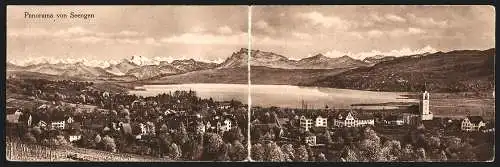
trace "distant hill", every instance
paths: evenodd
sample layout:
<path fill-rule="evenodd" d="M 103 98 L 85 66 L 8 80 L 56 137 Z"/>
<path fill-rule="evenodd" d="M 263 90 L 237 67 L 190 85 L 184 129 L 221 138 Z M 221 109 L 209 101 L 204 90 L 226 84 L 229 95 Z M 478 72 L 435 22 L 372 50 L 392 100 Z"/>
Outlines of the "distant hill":
<path fill-rule="evenodd" d="M 388 61 L 392 60 L 396 58 L 395 56 L 389 56 L 379 55 L 375 55 L 377 56 L 367 57 L 364 59 L 363 58 L 363 62 L 371 64 L 376 64 L 383 61 Z"/>
<path fill-rule="evenodd" d="M 240 84 L 244 84 L 248 83 L 248 71 L 246 67 L 241 67 L 237 68 L 213 69 L 202 70 L 198 71 L 194 71 L 181 74 L 164 76 L 156 77 L 140 81 L 137 81 L 137 83 L 160 84 L 171 84 L 194 83 L 227 83 Z"/>
<path fill-rule="evenodd" d="M 304 82 L 299 85 L 354 89 L 367 90 L 392 91 L 422 91 L 427 84 L 427 90 L 442 92 L 479 91 L 488 90 L 492 90 L 494 86 L 494 70 L 495 48 L 482 51 L 476 50 L 463 50 L 453 51 L 445 53 L 441 52 L 425 55 L 416 55 L 400 57 L 378 63 L 371 67 L 363 67 L 351 70 L 335 75 L 329 76 L 325 78 L 310 82 Z"/>
<path fill-rule="evenodd" d="M 250 61 L 252 66 L 259 66 L 272 68 L 289 69 L 327 69 L 350 68 L 354 68 L 368 66 L 369 64 L 359 60 L 354 59 L 348 56 L 345 56 L 337 58 L 333 58 L 327 57 L 321 54 L 299 60 L 292 60 L 286 57 L 272 52 L 268 52 L 257 50 L 251 50 L 251 56 Z M 246 62 L 248 53 L 248 49 L 242 48 L 240 51 L 233 53 L 231 57 L 230 57 L 220 64 L 218 68 L 231 68 L 248 66 Z"/>

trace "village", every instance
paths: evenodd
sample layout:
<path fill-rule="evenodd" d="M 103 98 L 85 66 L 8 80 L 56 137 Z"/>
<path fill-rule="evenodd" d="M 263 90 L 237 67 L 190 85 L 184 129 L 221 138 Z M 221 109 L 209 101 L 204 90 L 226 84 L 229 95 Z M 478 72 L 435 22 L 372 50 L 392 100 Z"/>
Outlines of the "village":
<path fill-rule="evenodd" d="M 247 157 L 244 145 L 246 140 L 242 133 L 247 130 L 246 117 L 247 113 L 245 105 L 238 101 L 217 102 L 210 99 L 200 99 L 194 91 L 178 91 L 153 97 L 139 97 L 132 95 L 96 90 L 91 83 L 65 80 L 61 81 L 33 80 L 13 81 L 16 82 L 24 82 L 19 90 L 14 90 L 20 97 L 7 99 L 7 137 L 17 137 L 26 142 L 55 146 L 66 145 L 117 152 L 166 157 L 172 160 L 188 159 L 193 160 L 242 160 Z M 194 149 L 199 145 L 211 145 L 215 145 L 212 152 Z M 232 145 L 231 150 L 224 149 L 224 143 Z M 224 152 L 232 151 L 231 157 Z M 203 144 L 203 137 L 208 137 Z"/>
<path fill-rule="evenodd" d="M 302 109 L 272 107 L 266 108 L 254 106 L 251 111 L 250 141 L 246 138 L 247 126 L 247 105 L 235 100 L 221 102 L 197 97 L 195 91 L 178 91 L 151 97 L 144 97 L 115 92 L 100 91 L 94 88 L 93 83 L 72 81 L 24 80 L 11 79 L 7 82 L 17 82 L 20 88 L 10 90 L 17 95 L 7 100 L 7 137 L 18 138 L 24 142 L 53 146 L 70 146 L 108 151 L 118 153 L 128 153 L 167 158 L 171 160 L 243 160 L 247 158 L 247 143 L 251 144 L 251 158 L 255 161 L 442 161 L 481 160 L 491 157 L 492 152 L 484 152 L 483 148 L 493 148 L 494 138 L 494 121 L 485 119 L 480 116 L 468 115 L 460 119 L 435 116 L 430 109 L 431 102 L 430 93 L 426 91 L 422 92 L 418 106 L 413 105 L 405 109 L 390 111 L 369 111 L 361 109 L 336 109 L 327 105 L 322 109 L 309 109 L 304 102 Z"/>
<path fill-rule="evenodd" d="M 418 106 L 413 105 L 406 108 L 391 111 L 387 110 L 339 109 L 330 108 L 327 104 L 324 109 L 307 109 L 308 105 L 303 103 L 303 108 L 297 109 L 272 107 L 268 108 L 255 107 L 252 111 L 252 141 L 261 141 L 262 144 L 271 143 L 282 146 L 292 145 L 296 149 L 306 148 L 309 157 L 306 161 L 458 161 L 465 159 L 475 159 L 482 155 L 464 154 L 468 151 L 480 152 L 485 150 L 472 150 L 472 144 L 482 145 L 485 138 L 491 143 L 494 139 L 494 120 L 485 120 L 482 116 L 474 115 L 466 115 L 460 119 L 434 116 L 430 109 L 431 100 L 429 92 L 423 91 L 420 97 Z M 364 146 L 360 143 L 367 139 L 367 130 L 376 133 L 377 143 L 373 143 L 379 148 Z M 452 140 L 465 145 L 461 150 L 454 153 L 447 148 Z M 361 153 L 367 156 L 378 151 L 386 154 L 379 157 L 362 157 Z M 294 161 L 294 159 L 278 159 L 263 159 L 267 161 Z M 390 150 L 399 150 L 398 154 L 391 155 Z M 401 157 L 405 147 L 408 155 Z M 282 150 L 284 157 L 291 157 L 286 152 Z"/>

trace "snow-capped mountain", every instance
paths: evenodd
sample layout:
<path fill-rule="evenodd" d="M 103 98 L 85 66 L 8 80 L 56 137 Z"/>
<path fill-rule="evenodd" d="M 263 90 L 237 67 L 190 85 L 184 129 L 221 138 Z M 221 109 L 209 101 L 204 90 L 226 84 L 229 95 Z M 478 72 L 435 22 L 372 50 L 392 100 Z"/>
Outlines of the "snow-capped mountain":
<path fill-rule="evenodd" d="M 163 75 L 167 75 L 176 74 L 182 72 L 182 71 L 170 65 L 162 65 L 164 66 L 158 65 L 143 65 L 145 66 L 140 66 L 136 68 L 130 70 L 125 74 L 127 75 L 131 75 L 136 77 L 141 80 L 144 79 L 150 78 Z"/>
<path fill-rule="evenodd" d="M 69 64 L 60 63 L 54 64 L 45 63 L 43 64 L 33 65 L 27 66 L 22 68 L 23 71 L 35 72 L 53 75 L 72 76 L 90 77 L 107 76 L 112 76 L 112 74 L 103 69 L 99 67 L 91 67 L 87 66 L 80 62 L 79 63 Z"/>
<path fill-rule="evenodd" d="M 367 64 L 359 60 L 354 59 L 348 56 L 344 56 L 339 58 L 333 58 L 327 57 L 321 54 L 299 60 L 292 60 L 286 57 L 272 52 L 268 52 L 257 50 L 251 50 L 251 56 L 250 61 L 252 66 L 263 66 L 272 68 L 293 69 L 322 69 L 345 68 L 358 67 L 363 66 L 367 66 Z M 248 49 L 242 48 L 240 51 L 235 53 L 220 65 L 219 64 L 219 68 L 230 68 L 241 67 L 246 66 L 246 61 L 248 53 Z"/>
<path fill-rule="evenodd" d="M 186 60 L 176 60 L 172 61 L 171 65 L 177 69 L 178 69 L 184 72 L 188 72 L 202 70 L 215 68 L 218 65 L 215 63 L 209 63 L 197 61 L 193 59 L 188 59 Z"/>
<path fill-rule="evenodd" d="M 149 59 L 149 58 L 141 56 L 132 56 L 130 60 L 131 63 L 133 63 L 138 66 L 151 65 L 155 65 L 159 64 L 159 61 Z"/>
<path fill-rule="evenodd" d="M 138 65 L 137 65 L 131 61 L 127 59 L 123 59 L 120 63 L 112 65 L 104 69 L 107 71 L 115 75 L 121 76 L 126 74 L 129 70 L 134 69 L 140 66 Z"/>
<path fill-rule="evenodd" d="M 380 55 L 376 55 L 371 57 L 365 57 L 367 58 L 363 59 L 363 62 L 371 64 L 376 64 L 383 61 L 387 61 L 392 60 L 396 58 L 395 56 L 388 56 Z"/>

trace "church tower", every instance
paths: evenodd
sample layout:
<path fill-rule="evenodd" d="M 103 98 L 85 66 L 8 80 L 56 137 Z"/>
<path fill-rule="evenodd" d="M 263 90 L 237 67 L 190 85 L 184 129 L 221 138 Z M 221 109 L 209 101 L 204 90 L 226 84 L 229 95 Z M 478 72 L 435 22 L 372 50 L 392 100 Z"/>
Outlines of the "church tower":
<path fill-rule="evenodd" d="M 425 91 L 422 95 L 422 98 L 420 100 L 420 108 L 421 120 L 431 120 L 433 119 L 433 115 L 430 111 L 429 106 L 429 92 Z"/>

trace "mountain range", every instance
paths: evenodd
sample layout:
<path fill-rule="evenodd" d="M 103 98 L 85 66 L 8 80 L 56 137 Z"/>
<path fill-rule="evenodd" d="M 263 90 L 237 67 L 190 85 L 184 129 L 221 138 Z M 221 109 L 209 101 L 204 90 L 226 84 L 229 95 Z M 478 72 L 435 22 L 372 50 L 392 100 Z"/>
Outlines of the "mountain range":
<path fill-rule="evenodd" d="M 123 59 L 116 64 L 112 64 L 105 68 L 86 66 L 83 62 L 71 63 L 61 63 L 51 64 L 47 62 L 43 62 L 39 64 L 33 64 L 25 66 L 21 66 L 10 63 L 6 64 L 9 71 L 19 71 L 36 72 L 51 75 L 58 75 L 89 78 L 104 78 L 131 77 L 137 80 L 142 80 L 156 78 L 160 78 L 163 76 L 183 74 L 189 72 L 206 70 L 211 69 L 218 69 L 239 68 L 247 66 L 247 59 L 248 49 L 243 48 L 234 53 L 223 62 L 219 64 L 197 61 L 193 59 L 175 60 L 170 63 L 166 61 L 154 61 L 142 56 L 133 56 L 128 59 Z M 251 50 L 251 62 L 252 66 L 259 66 L 271 68 L 286 69 L 320 69 L 353 68 L 369 66 L 369 63 L 354 59 L 348 56 L 336 58 L 330 58 L 320 54 L 299 60 L 291 60 L 284 56 L 269 52 L 255 50 Z"/>
<path fill-rule="evenodd" d="M 364 61 L 354 59 L 346 55 L 338 58 L 333 58 L 327 57 L 321 54 L 305 58 L 298 60 L 292 60 L 286 57 L 272 52 L 268 52 L 257 50 L 251 50 L 250 60 L 251 66 L 260 66 L 272 68 L 289 69 L 324 69 L 347 68 L 354 68 L 366 66 L 370 66 L 370 63 L 362 62 Z M 217 68 L 228 68 L 243 67 L 247 66 L 247 61 L 248 49 L 243 48 L 239 51 L 234 53 Z"/>
<path fill-rule="evenodd" d="M 298 60 L 293 60 L 275 53 L 257 50 L 251 50 L 250 60 L 251 66 L 251 79 L 254 84 L 282 84 L 342 88 L 366 90 L 395 91 L 419 91 L 426 84 L 429 90 L 450 91 L 482 90 L 491 89 L 494 85 L 494 66 L 495 48 L 485 50 L 457 50 L 449 52 L 441 52 L 399 56 L 391 56 L 377 55 L 360 60 L 345 56 L 333 58 L 319 54 Z M 220 64 L 203 62 L 192 59 L 168 61 L 152 61 L 144 57 L 136 56 L 122 60 L 105 68 L 87 66 L 83 63 L 58 63 L 54 64 L 44 63 L 21 66 L 7 62 L 7 72 L 12 73 L 28 72 L 30 77 L 37 73 L 52 76 L 70 77 L 84 79 L 99 79 L 111 81 L 123 81 L 139 83 L 169 84 L 174 83 L 247 83 L 247 67 L 248 49 L 243 48 L 233 54 Z"/>

